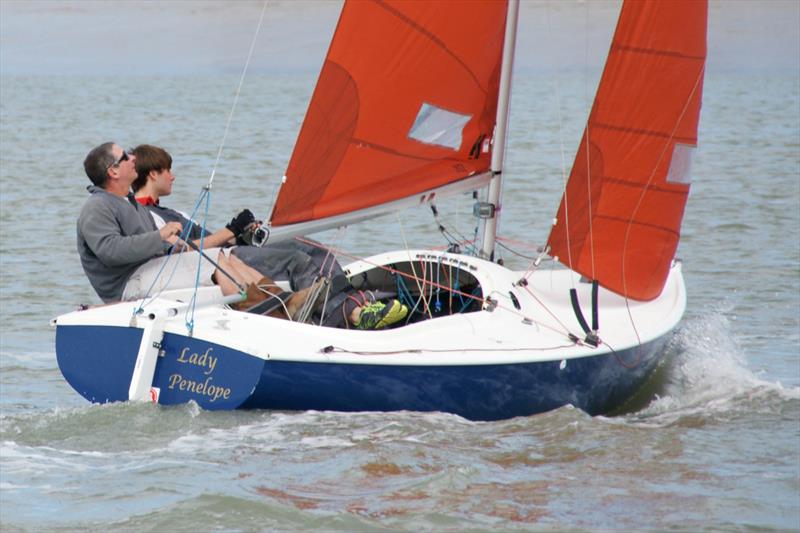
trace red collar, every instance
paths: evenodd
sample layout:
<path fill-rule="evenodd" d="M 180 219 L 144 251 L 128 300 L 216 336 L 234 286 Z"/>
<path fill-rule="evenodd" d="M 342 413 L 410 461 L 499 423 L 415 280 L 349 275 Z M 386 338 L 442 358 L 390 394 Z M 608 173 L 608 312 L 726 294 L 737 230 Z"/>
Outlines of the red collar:
<path fill-rule="evenodd" d="M 149 196 L 145 196 L 147 197 L 136 197 L 136 201 L 140 203 L 141 205 L 145 206 L 149 205 L 158 206 L 160 201 L 156 200 Z"/>

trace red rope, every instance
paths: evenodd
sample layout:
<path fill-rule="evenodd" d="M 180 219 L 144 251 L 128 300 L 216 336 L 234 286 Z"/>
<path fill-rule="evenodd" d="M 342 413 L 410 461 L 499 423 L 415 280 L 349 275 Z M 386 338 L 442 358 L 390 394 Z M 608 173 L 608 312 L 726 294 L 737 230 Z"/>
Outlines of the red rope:
<path fill-rule="evenodd" d="M 487 303 L 487 299 L 457 290 L 451 287 L 446 286 L 430 281 L 423 280 L 416 276 L 402 272 L 396 269 L 383 265 L 371 262 L 365 259 L 336 248 L 330 247 L 321 243 L 305 239 L 301 237 L 294 237 L 298 242 L 302 242 L 319 248 L 329 250 L 335 253 L 351 259 L 362 261 L 372 266 L 386 271 L 393 274 L 398 275 L 422 284 L 443 289 L 480 302 L 484 305 Z M 526 291 L 564 328 L 564 332 L 560 331 L 550 326 L 536 322 L 540 326 L 561 334 L 565 332 L 570 335 L 569 331 L 547 307 L 525 286 Z M 501 305 L 499 301 L 491 300 L 496 307 L 535 323 L 534 320 L 519 312 L 515 309 Z"/>

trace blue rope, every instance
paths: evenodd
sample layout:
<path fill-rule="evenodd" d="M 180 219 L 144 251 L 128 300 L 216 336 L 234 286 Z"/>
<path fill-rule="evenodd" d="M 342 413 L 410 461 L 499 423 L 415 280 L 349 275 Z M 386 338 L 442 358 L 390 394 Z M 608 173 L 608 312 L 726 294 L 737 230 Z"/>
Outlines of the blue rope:
<path fill-rule="evenodd" d="M 422 298 L 422 296 L 415 301 L 409 289 L 408 289 L 402 276 L 396 276 L 398 291 L 398 293 L 401 303 L 403 303 L 410 309 L 409 316 L 413 315 L 416 311 Z"/>
<path fill-rule="evenodd" d="M 440 300 L 441 286 L 441 277 L 442 259 L 441 255 L 438 260 L 437 268 L 436 293 L 436 299 L 434 307 L 434 311 L 437 313 L 440 313 L 442 309 L 442 305 Z"/>
<path fill-rule="evenodd" d="M 194 221 L 196 215 L 201 205 L 205 202 L 206 205 L 205 214 L 201 228 L 201 240 L 205 236 L 205 221 L 208 215 L 209 199 L 208 200 L 209 191 L 204 187 L 199 196 L 189 220 L 189 222 L 183 230 L 180 236 L 181 240 L 188 241 L 193 226 L 199 226 Z M 133 311 L 133 315 L 137 315 L 141 313 L 146 305 L 148 305 L 160 292 L 150 297 L 151 292 L 161 276 L 164 269 L 169 262 L 171 257 L 175 251 L 175 246 L 169 248 L 167 255 L 153 281 L 147 290 L 139 306 Z M 199 284 L 199 263 L 198 265 L 195 286 L 195 290 L 192 300 L 192 318 L 186 324 L 191 335 L 194 323 L 193 317 L 197 291 Z M 177 267 L 177 261 L 165 285 L 168 286 L 174 274 Z M 199 254 L 198 261 L 203 258 Z M 200 248 L 202 251 L 202 240 Z M 179 253 L 183 253 L 183 248 Z"/>
<path fill-rule="evenodd" d="M 154 278 L 151 284 L 148 288 L 138 307 L 133 311 L 133 315 L 137 315 L 141 313 L 146 305 L 147 305 L 156 297 L 158 293 L 151 298 L 150 297 L 151 292 L 160 278 L 163 271 L 169 261 L 175 250 L 175 246 L 171 246 L 167 254 L 167 258 L 162 264 L 158 272 Z M 195 209 L 190 220 L 190 224 L 185 228 L 183 230 L 180 237 L 182 240 L 186 240 L 194 223 L 193 220 L 195 214 L 200 204 L 203 200 L 206 194 L 206 190 L 203 190 L 196 204 Z M 174 275 L 177 264 L 176 262 L 165 286 L 168 285 Z M 183 253 L 182 249 L 179 253 Z"/>
<path fill-rule="evenodd" d="M 462 307 L 458 313 L 462 313 L 472 304 L 473 300 L 469 299 L 466 303 L 464 303 L 462 298 Z M 471 295 L 475 297 L 477 297 L 477 293 L 480 291 L 480 287 L 476 287 L 472 292 Z"/>
<path fill-rule="evenodd" d="M 204 241 L 206 233 L 206 223 L 210 206 L 211 192 L 209 187 L 204 187 L 201 196 L 201 200 L 205 197 L 205 207 L 201 225 L 200 226 L 200 240 L 196 272 L 194 291 L 189 306 L 185 315 L 185 324 L 191 337 L 194 325 L 194 317 L 200 280 L 201 263 L 203 259 L 202 254 L 204 246 Z M 200 199 L 195 207 L 190 222 L 184 230 L 185 234 L 194 224 L 194 218 L 200 205 Z"/>
<path fill-rule="evenodd" d="M 455 281 L 454 286 L 454 290 L 458 297 L 463 309 L 464 304 L 463 295 L 461 294 L 460 287 L 460 280 L 458 275 L 458 271 L 456 271 Z"/>

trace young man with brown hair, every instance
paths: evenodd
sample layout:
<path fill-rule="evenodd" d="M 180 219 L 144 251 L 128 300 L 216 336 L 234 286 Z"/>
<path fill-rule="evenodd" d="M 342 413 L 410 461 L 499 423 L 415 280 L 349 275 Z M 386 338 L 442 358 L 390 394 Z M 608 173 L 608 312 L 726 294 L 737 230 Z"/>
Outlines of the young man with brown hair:
<path fill-rule="evenodd" d="M 264 247 L 238 246 L 231 253 L 262 274 L 274 280 L 287 281 L 295 292 L 310 287 L 320 275 L 330 276 L 332 289 L 323 313 L 319 309 L 317 318 L 324 325 L 330 327 L 348 327 L 352 325 L 360 329 L 381 329 L 402 320 L 408 314 L 408 308 L 393 298 L 387 301 L 371 300 L 353 291 L 339 264 L 333 256 L 314 246 L 292 240 L 268 245 Z M 149 210 L 157 226 L 162 227 L 173 222 L 178 222 L 184 227 L 191 224 L 193 228 L 191 236 L 199 236 L 200 228 L 184 214 L 160 204 L 161 197 L 170 195 L 175 177 L 172 172 L 172 157 L 163 148 L 146 144 L 135 147 L 132 151 L 136 156 L 137 177 L 132 184 L 137 202 Z M 249 214 L 248 222 L 253 220 L 249 209 L 241 213 L 224 229 L 210 234 L 216 238 L 232 240 L 237 219 L 245 213 Z"/>

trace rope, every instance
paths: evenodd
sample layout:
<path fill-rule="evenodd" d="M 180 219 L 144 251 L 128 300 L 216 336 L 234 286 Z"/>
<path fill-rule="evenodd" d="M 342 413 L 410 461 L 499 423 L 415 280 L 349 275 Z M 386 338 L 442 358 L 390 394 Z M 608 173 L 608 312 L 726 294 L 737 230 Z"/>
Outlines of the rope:
<path fill-rule="evenodd" d="M 570 237 L 569 228 L 569 216 L 567 188 L 566 163 L 563 135 L 563 128 L 560 99 L 560 91 L 558 71 L 558 66 L 555 78 L 556 107 L 559 127 L 559 137 L 561 161 L 561 173 L 563 185 L 564 219 L 566 240 L 567 240 L 567 251 L 568 267 L 573 270 L 572 262 Z M 550 13 L 550 7 L 548 2 L 546 13 L 547 13 L 548 35 L 552 38 L 552 31 Z M 574 283 L 571 279 L 572 288 L 574 288 Z"/>
<path fill-rule="evenodd" d="M 268 1 L 264 0 L 261 12 L 236 91 L 231 109 L 228 115 L 225 128 L 210 176 L 208 183 L 203 189 L 191 217 L 190 222 L 181 234 L 181 239 L 186 241 L 191 227 L 194 222 L 194 217 L 201 203 L 205 199 L 205 208 L 201 228 L 200 242 L 194 290 L 191 300 L 191 304 L 187 309 L 185 316 L 185 322 L 190 335 L 193 331 L 194 321 L 194 316 L 199 285 L 200 268 L 210 201 L 210 193 L 216 172 L 222 153 L 241 91 L 263 21 Z M 148 301 L 146 299 L 156 282 L 160 277 L 164 267 L 169 260 L 169 258 L 162 266 L 148 290 L 138 309 L 134 310 L 134 314 L 141 312 L 145 305 L 154 299 L 161 291 Z M 177 265 L 177 261 L 171 275 L 164 287 L 166 287 L 174 274 Z M 168 258 L 172 255 L 173 248 L 169 251 Z M 180 253 L 184 251 L 182 246 Z"/>
<path fill-rule="evenodd" d="M 167 258 L 162 264 L 159 270 L 144 295 L 138 307 L 134 309 L 133 314 L 136 315 L 141 313 L 145 307 L 161 294 L 169 284 L 176 270 L 180 260 L 180 255 L 186 250 L 182 247 L 177 247 L 179 259 L 173 265 L 172 270 L 165 284 L 151 297 L 149 296 L 151 292 L 160 278 L 164 269 L 169 262 L 176 249 L 176 246 L 172 246 L 167 254 Z M 181 233 L 180 239 L 186 241 L 190 233 L 194 218 L 198 210 L 208 191 L 204 187 L 190 217 L 190 223 Z"/>
<path fill-rule="evenodd" d="M 404 228 L 399 213 L 396 217 L 400 228 L 401 234 L 406 251 L 408 255 L 409 265 L 410 263 L 413 275 L 412 280 L 413 278 L 416 282 L 426 308 L 428 311 L 430 318 L 433 318 L 429 311 L 428 304 L 424 297 L 424 292 L 422 286 L 418 277 L 414 266 L 414 262 L 411 257 L 410 251 L 404 231 Z"/>
<path fill-rule="evenodd" d="M 558 350 L 572 347 L 575 344 L 568 344 L 566 345 L 561 345 L 537 348 L 532 347 L 518 348 L 464 348 L 444 349 L 412 348 L 403 350 L 385 351 L 364 351 L 350 350 L 340 347 L 331 345 L 323 349 L 324 353 L 346 353 L 356 355 L 373 355 L 378 356 L 383 355 L 406 354 L 404 353 L 421 354 L 424 352 L 431 353 L 473 352 L 520 352 L 533 351 L 537 352 Z"/>
<path fill-rule="evenodd" d="M 196 270 L 194 290 L 188 307 L 184 315 L 185 323 L 190 336 L 192 336 L 194 324 L 194 315 L 200 280 L 201 263 L 203 259 L 203 251 L 206 229 L 206 222 L 208 214 L 210 202 L 211 189 L 208 186 L 205 190 L 205 208 L 201 226 L 200 241 L 198 248 L 198 257 Z"/>
<path fill-rule="evenodd" d="M 584 106 L 588 117 L 586 125 L 586 143 L 585 148 L 587 180 L 588 216 L 588 222 L 591 266 L 592 274 L 592 279 L 596 281 L 595 266 L 595 258 L 593 232 L 593 215 L 591 179 L 590 151 L 589 149 L 591 108 L 588 107 L 588 9 L 588 3 L 584 5 L 585 21 L 585 29 L 584 33 L 585 39 L 585 54 L 584 97 Z"/>
<path fill-rule="evenodd" d="M 342 250 L 327 246 L 317 242 L 305 239 L 301 237 L 295 237 L 296 240 L 321 248 L 330 248 L 332 252 L 354 260 L 362 261 L 372 266 L 386 271 L 394 275 L 412 279 L 416 281 L 421 293 L 424 291 L 420 286 L 420 279 L 415 273 L 412 275 L 387 266 L 368 261 L 364 258 L 348 253 Z M 513 308 L 501 305 L 499 301 L 492 300 L 494 306 L 498 309 L 508 312 L 540 326 L 560 334 L 565 333 L 552 327 L 534 320 Z M 461 291 L 453 287 L 441 286 L 433 281 L 427 281 L 424 283 L 447 290 L 457 295 L 461 298 L 463 304 L 463 297 L 479 302 L 483 305 L 488 304 L 485 298 Z M 409 257 L 409 262 L 412 266 L 413 271 L 413 260 Z M 547 311 L 547 307 L 537 299 L 537 300 Z M 570 331 L 559 322 L 566 332 Z M 459 279 L 456 275 L 455 280 Z M 551 315 L 553 313 L 548 310 Z"/>
<path fill-rule="evenodd" d="M 623 295 L 631 324 L 637 337 L 637 341 L 641 344 L 641 340 L 633 318 L 628 297 L 626 269 L 625 269 L 627 253 L 627 249 L 633 220 L 642 204 L 644 196 L 651 185 L 656 172 L 668 149 L 671 146 L 677 130 L 700 83 L 703 78 L 705 69 L 705 62 L 699 73 L 694 85 L 674 126 L 650 175 L 638 198 L 637 203 L 629 217 L 623 242 L 622 259 L 622 271 Z"/>
<path fill-rule="evenodd" d="M 244 81 L 253 53 L 255 46 L 262 24 L 268 1 L 264 0 L 260 16 L 255 33 L 252 40 L 246 61 L 244 66 L 242 72 L 231 109 L 228 116 L 224 132 L 218 151 L 214 165 L 213 165 L 207 188 L 211 188 L 226 140 Z"/>

